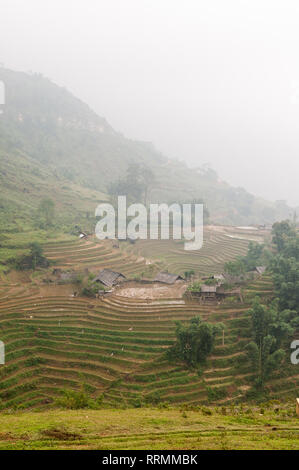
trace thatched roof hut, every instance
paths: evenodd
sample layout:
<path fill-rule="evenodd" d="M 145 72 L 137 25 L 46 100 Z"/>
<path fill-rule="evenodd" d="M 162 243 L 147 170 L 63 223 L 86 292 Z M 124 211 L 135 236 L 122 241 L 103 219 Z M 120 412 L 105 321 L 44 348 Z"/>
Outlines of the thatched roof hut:
<path fill-rule="evenodd" d="M 264 266 L 257 266 L 255 269 L 256 272 L 260 275 L 264 274 L 266 270 L 266 267 Z"/>
<path fill-rule="evenodd" d="M 185 280 L 179 275 L 175 274 L 171 274 L 167 272 L 159 272 L 154 280 L 154 281 L 169 284 L 174 284 L 176 281 L 181 280 Z"/>
<path fill-rule="evenodd" d="M 95 282 L 99 282 L 108 287 L 111 287 L 125 280 L 126 278 L 124 275 L 118 272 L 115 272 L 109 269 L 103 269 L 103 270 L 99 272 L 98 276 L 92 281 Z"/>

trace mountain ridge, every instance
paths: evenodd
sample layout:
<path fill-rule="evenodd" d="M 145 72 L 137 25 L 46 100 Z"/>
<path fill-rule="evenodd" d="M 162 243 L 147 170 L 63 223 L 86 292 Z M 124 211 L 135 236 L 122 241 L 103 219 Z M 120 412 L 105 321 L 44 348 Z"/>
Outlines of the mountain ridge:
<path fill-rule="evenodd" d="M 59 181 L 65 181 L 105 193 L 110 183 L 123 175 L 132 161 L 150 166 L 156 177 L 155 187 L 152 192 L 152 202 L 182 202 L 192 199 L 202 199 L 208 208 L 212 222 L 223 224 L 269 224 L 275 221 L 290 217 L 292 209 L 282 202 L 274 203 L 263 200 L 252 195 L 242 188 L 234 188 L 220 180 L 216 172 L 208 168 L 190 168 L 182 162 L 168 159 L 155 149 L 151 143 L 128 139 L 113 129 L 104 118 L 100 117 L 86 104 L 66 90 L 39 74 L 28 74 L 0 68 L 0 79 L 5 83 L 6 97 L 4 112 L 0 117 L 0 169 L 3 177 L 3 156 L 9 156 L 13 163 L 19 154 L 28 159 L 28 166 L 33 166 L 34 161 Z"/>

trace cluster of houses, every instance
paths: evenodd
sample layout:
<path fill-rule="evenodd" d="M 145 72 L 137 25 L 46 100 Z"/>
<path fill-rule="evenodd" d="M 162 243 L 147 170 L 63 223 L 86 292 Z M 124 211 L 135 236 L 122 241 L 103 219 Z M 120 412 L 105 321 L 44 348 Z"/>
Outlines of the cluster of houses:
<path fill-rule="evenodd" d="M 263 274 L 266 270 L 266 266 L 257 266 L 254 271 L 247 272 L 237 276 L 231 275 L 227 273 L 213 275 L 207 278 L 203 278 L 203 280 L 213 280 L 216 282 L 213 284 L 203 284 L 198 292 L 194 291 L 192 293 L 192 297 L 198 297 L 202 300 L 221 300 L 228 296 L 238 295 L 242 302 L 242 296 L 240 287 L 233 287 L 229 289 L 225 289 L 225 285 L 233 286 L 237 286 L 245 282 Z"/>
<path fill-rule="evenodd" d="M 102 269 L 98 274 L 92 281 L 100 284 L 106 288 L 111 288 L 116 286 L 128 280 L 122 273 L 113 271 L 109 269 Z M 147 281 L 150 282 L 157 282 L 167 284 L 169 285 L 174 284 L 178 281 L 182 281 L 185 279 L 181 276 L 176 274 L 172 274 L 167 272 L 159 272 L 153 281 Z M 99 290 L 99 294 L 102 295 L 104 294 L 104 290 Z"/>
<path fill-rule="evenodd" d="M 221 300 L 228 296 L 238 295 L 242 301 L 241 289 L 238 286 L 247 280 L 249 280 L 264 273 L 266 269 L 264 266 L 257 266 L 254 271 L 237 276 L 233 276 L 226 273 L 213 275 L 209 277 L 203 278 L 203 281 L 214 280 L 214 283 L 209 282 L 203 283 L 197 291 L 193 289 L 189 294 L 193 298 L 197 298 L 204 301 Z M 124 282 L 129 281 L 124 274 L 108 269 L 102 269 L 94 279 L 93 282 L 101 284 L 102 288 L 98 290 L 100 295 L 111 292 L 112 288 Z M 166 272 L 159 272 L 152 281 L 141 281 L 139 282 L 154 283 L 161 283 L 169 285 L 172 285 L 180 281 L 186 280 L 181 276 L 177 274 L 173 274 Z M 230 289 L 226 287 L 230 285 Z"/>
<path fill-rule="evenodd" d="M 187 297 L 203 301 L 220 301 L 229 296 L 238 296 L 242 302 L 241 284 L 263 274 L 266 269 L 264 266 L 257 266 L 254 271 L 235 276 L 225 273 L 221 274 L 217 274 L 207 277 L 202 278 L 203 283 L 199 287 L 188 290 Z M 112 292 L 113 288 L 125 282 L 133 282 L 124 275 L 124 274 L 105 268 L 100 271 L 97 276 L 93 279 L 93 283 L 99 283 L 98 295 L 101 296 Z M 178 282 L 185 281 L 183 277 L 178 274 L 174 274 L 164 271 L 160 271 L 153 280 L 133 281 L 145 284 L 149 284 L 160 283 L 168 285 L 173 285 Z M 58 279 L 58 283 L 72 282 L 76 282 L 79 274 L 74 271 L 63 271 L 57 267 L 52 273 Z M 81 274 L 90 274 L 87 268 L 86 272 Z"/>
<path fill-rule="evenodd" d="M 218 301 L 223 299 L 227 296 L 238 295 L 242 301 L 241 290 L 239 286 L 243 283 L 252 279 L 257 276 L 264 274 L 266 266 L 258 266 L 252 271 L 236 275 L 231 275 L 227 273 L 216 274 L 211 276 L 202 278 L 203 283 L 198 289 L 192 289 L 188 292 L 191 297 L 205 301 L 217 300 Z M 124 282 L 129 281 L 124 274 L 106 268 L 101 270 L 92 281 L 101 285 L 98 291 L 98 295 L 103 295 L 112 291 L 114 287 Z M 153 281 L 139 281 L 143 283 L 160 283 L 172 285 L 179 281 L 185 280 L 182 276 L 162 271 L 158 273 Z M 53 273 L 58 277 L 60 282 L 74 281 L 76 276 L 75 272 L 64 272 L 59 269 L 54 269 Z M 87 233 L 79 230 L 79 239 L 88 239 Z"/>

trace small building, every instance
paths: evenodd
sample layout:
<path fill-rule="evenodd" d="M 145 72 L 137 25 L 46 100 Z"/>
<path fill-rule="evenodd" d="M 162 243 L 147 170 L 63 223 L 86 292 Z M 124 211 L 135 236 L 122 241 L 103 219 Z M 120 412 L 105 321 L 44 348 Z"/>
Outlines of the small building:
<path fill-rule="evenodd" d="M 205 284 L 201 286 L 200 295 L 200 297 L 204 300 L 212 300 L 216 299 L 217 295 L 217 286 L 207 285 L 205 285 Z"/>
<path fill-rule="evenodd" d="M 75 282 L 78 280 L 78 276 L 80 273 L 73 270 L 69 270 L 63 271 L 62 269 L 58 268 L 54 268 L 52 272 L 52 275 L 56 276 L 58 281 L 58 283 L 70 283 Z"/>
<path fill-rule="evenodd" d="M 264 266 L 257 266 L 255 269 L 255 270 L 257 273 L 257 274 L 261 275 L 265 273 L 266 269 L 266 267 Z"/>
<path fill-rule="evenodd" d="M 215 274 L 211 277 L 214 279 L 220 284 L 225 282 L 225 276 L 222 274 Z"/>
<path fill-rule="evenodd" d="M 105 286 L 107 287 L 111 287 L 120 283 L 127 279 L 126 278 L 123 274 L 122 274 L 118 272 L 115 272 L 109 269 L 103 269 L 103 270 L 99 272 L 98 276 L 92 281 L 95 282 L 99 282 Z"/>
<path fill-rule="evenodd" d="M 67 281 L 71 282 L 75 280 L 77 276 L 75 272 L 62 272 L 60 276 L 60 280 L 63 281 Z"/>
<path fill-rule="evenodd" d="M 239 289 L 235 289 L 234 291 L 226 291 L 224 287 L 220 285 L 210 285 L 202 284 L 199 291 L 192 291 L 188 294 L 193 298 L 198 298 L 204 301 L 207 300 L 207 301 L 212 300 L 218 300 L 216 301 L 222 300 L 229 295 L 234 295 L 239 294 Z"/>
<path fill-rule="evenodd" d="M 216 287 L 216 295 L 217 299 L 219 299 L 220 300 L 225 298 L 226 294 L 225 288 L 224 287 L 220 285 L 219 287 L 219 285 L 217 286 Z"/>
<path fill-rule="evenodd" d="M 159 273 L 158 273 L 154 280 L 155 282 L 159 282 L 169 284 L 173 284 L 176 282 L 185 279 L 181 276 L 176 274 L 171 274 L 167 272 L 161 272 Z"/>
<path fill-rule="evenodd" d="M 84 232 L 80 232 L 79 234 L 79 238 L 82 239 L 86 239 L 87 238 L 87 234 Z"/>

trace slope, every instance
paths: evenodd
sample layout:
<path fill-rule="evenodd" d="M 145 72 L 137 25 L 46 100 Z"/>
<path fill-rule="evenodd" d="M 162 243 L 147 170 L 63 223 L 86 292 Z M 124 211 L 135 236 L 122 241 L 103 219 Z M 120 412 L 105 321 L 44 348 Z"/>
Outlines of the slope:
<path fill-rule="evenodd" d="M 9 185 L 22 187 L 31 184 L 32 175 L 47 181 L 48 190 L 55 197 L 57 186 L 66 185 L 64 180 L 105 193 L 109 183 L 124 174 L 130 162 L 142 162 L 151 168 L 155 175 L 155 183 L 150 196 L 153 202 L 187 201 L 191 199 L 202 199 L 208 207 L 212 221 L 219 223 L 238 224 L 267 223 L 289 217 L 291 211 L 284 202 L 272 203 L 258 199 L 241 188 L 233 188 L 221 180 L 215 172 L 204 167 L 189 169 L 185 164 L 165 158 L 148 143 L 129 140 L 116 131 L 102 118 L 98 116 L 86 105 L 67 91 L 38 74 L 27 74 L 0 68 L 0 79 L 4 82 L 6 90 L 6 102 L 4 108 L 4 113 L 0 115 L 0 175 Z M 26 202 L 27 196 L 16 194 L 8 196 L 4 203 L 9 211 Z M 39 198 L 44 190 L 40 180 L 30 189 Z M 13 179 L 10 173 L 6 174 L 7 158 L 16 171 Z M 19 168 L 23 169 L 25 164 L 28 171 L 21 174 Z M 25 159 L 24 165 L 20 163 L 20 158 Z"/>

